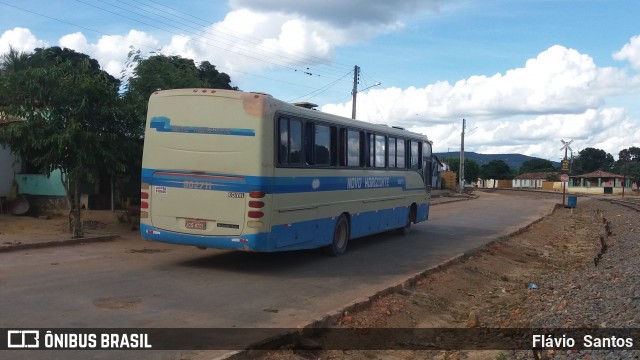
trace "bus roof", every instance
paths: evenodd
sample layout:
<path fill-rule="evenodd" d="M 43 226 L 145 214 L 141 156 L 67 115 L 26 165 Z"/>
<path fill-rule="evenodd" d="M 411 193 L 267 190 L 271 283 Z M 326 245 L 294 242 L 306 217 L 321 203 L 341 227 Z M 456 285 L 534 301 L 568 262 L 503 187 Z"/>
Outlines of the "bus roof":
<path fill-rule="evenodd" d="M 300 103 L 290 103 L 274 98 L 271 94 L 260 92 L 246 92 L 234 90 L 197 88 L 182 89 L 160 90 L 153 93 L 150 97 L 181 96 L 191 95 L 200 96 L 214 96 L 234 98 L 241 98 L 249 94 L 253 94 L 259 96 L 264 96 L 266 101 L 279 104 L 279 112 L 309 117 L 341 125 L 360 128 L 365 130 L 378 131 L 387 134 L 403 137 L 409 137 L 420 138 L 425 141 L 429 141 L 427 135 L 412 132 L 400 127 L 381 124 L 377 124 L 355 119 L 348 118 L 315 110 L 309 105 L 317 105 L 305 102 L 303 107 Z"/>

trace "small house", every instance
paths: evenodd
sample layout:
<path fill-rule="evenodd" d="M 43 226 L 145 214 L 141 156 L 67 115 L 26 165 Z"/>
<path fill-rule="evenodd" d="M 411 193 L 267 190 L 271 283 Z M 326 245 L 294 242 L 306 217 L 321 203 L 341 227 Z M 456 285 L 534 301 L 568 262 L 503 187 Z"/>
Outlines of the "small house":
<path fill-rule="evenodd" d="M 543 182 L 550 178 L 559 175 L 555 172 L 533 172 L 531 173 L 527 173 L 521 174 L 515 177 L 512 181 L 512 188 L 540 189 L 544 188 L 543 187 Z"/>

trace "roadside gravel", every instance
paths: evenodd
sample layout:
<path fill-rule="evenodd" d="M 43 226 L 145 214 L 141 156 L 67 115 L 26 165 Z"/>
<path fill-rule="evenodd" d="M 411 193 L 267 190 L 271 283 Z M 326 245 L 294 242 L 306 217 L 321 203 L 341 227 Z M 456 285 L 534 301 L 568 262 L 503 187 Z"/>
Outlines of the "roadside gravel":
<path fill-rule="evenodd" d="M 412 287 L 373 300 L 368 308 L 345 314 L 335 326 L 339 328 L 504 328 L 537 329 L 542 328 L 596 331 L 601 328 L 617 331 L 624 337 L 626 329 L 633 329 L 637 335 L 640 324 L 640 212 L 606 202 L 579 198 L 578 208 L 571 210 L 559 206 L 554 213 L 515 236 L 489 244 L 486 249 L 455 262 L 417 281 Z M 640 359 L 640 351 L 616 350 L 546 350 L 534 353 L 530 350 L 336 350 L 295 350 L 286 346 L 278 351 L 255 352 L 236 357 L 266 360 L 339 359 L 361 360 L 374 359 L 427 359 L 450 360 L 475 359 L 574 359 L 586 360 L 599 359 Z M 513 196 L 558 196 L 555 194 L 537 194 L 513 192 Z M 535 283 L 538 289 L 527 289 L 528 283 Z M 640 342 L 640 336 L 633 339 Z"/>

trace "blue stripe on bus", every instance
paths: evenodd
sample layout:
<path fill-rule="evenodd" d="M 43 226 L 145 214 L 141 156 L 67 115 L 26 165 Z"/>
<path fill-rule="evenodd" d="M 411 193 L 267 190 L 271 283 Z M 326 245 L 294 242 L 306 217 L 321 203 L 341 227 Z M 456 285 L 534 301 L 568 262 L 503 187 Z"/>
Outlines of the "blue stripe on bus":
<path fill-rule="evenodd" d="M 382 188 L 400 188 L 404 191 L 424 190 L 423 186 L 407 188 L 405 176 L 345 176 L 293 177 L 278 177 L 240 176 L 229 174 L 195 174 L 191 172 L 171 171 L 158 171 L 151 169 L 142 169 L 142 181 L 151 185 L 178 188 L 195 188 L 201 190 L 208 190 L 238 192 L 261 191 L 267 194 L 275 194 L 330 191 L 367 189 Z"/>
<path fill-rule="evenodd" d="M 332 241 L 337 217 L 303 221 L 290 224 L 273 225 L 270 232 L 232 236 L 207 236 L 181 233 L 162 230 L 143 223 L 140 227 L 143 238 L 149 240 L 184 245 L 189 245 L 223 249 L 267 252 L 293 250 L 311 249 L 329 245 Z M 408 214 L 408 207 L 398 207 L 396 208 L 350 214 L 351 220 L 350 238 L 353 239 L 398 228 L 405 225 Z M 418 204 L 416 223 L 427 220 L 429 211 L 429 204 Z"/>
<path fill-rule="evenodd" d="M 185 126 L 171 125 L 169 117 L 159 116 L 151 118 L 150 124 L 150 128 L 155 129 L 159 132 L 172 132 L 194 134 L 220 135 L 241 136 L 255 136 L 255 132 L 253 129 L 233 128 L 216 128 L 192 126 Z"/>

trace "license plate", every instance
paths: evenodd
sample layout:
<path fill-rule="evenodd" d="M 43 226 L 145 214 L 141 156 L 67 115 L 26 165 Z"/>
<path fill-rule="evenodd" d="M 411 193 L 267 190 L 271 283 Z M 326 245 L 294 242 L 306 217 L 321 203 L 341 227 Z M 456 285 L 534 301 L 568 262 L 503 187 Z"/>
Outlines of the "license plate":
<path fill-rule="evenodd" d="M 188 229 L 205 230 L 206 228 L 206 221 L 198 220 L 186 220 L 185 223 L 185 227 Z"/>

